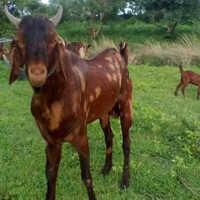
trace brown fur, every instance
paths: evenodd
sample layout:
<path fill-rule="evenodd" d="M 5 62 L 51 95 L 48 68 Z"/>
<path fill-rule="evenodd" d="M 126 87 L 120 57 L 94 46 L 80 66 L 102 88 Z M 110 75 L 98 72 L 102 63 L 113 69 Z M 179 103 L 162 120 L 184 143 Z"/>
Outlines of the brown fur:
<path fill-rule="evenodd" d="M 199 99 L 200 95 L 200 74 L 198 74 L 192 71 L 184 71 L 182 67 L 183 66 L 179 66 L 181 77 L 180 81 L 176 88 L 175 92 L 175 96 L 176 96 L 178 95 L 178 91 L 181 87 L 181 91 L 184 97 L 185 95 L 185 88 L 190 84 L 194 85 L 198 87 L 197 92 L 197 99 Z"/>
<path fill-rule="evenodd" d="M 132 88 L 132 84 L 128 74 L 127 63 L 128 56 L 127 53 L 127 45 L 120 46 L 120 51 L 113 49 L 107 49 L 90 60 L 84 60 L 67 49 L 59 39 L 59 37 L 50 23 L 46 19 L 42 18 L 27 17 L 21 24 L 11 48 L 12 56 L 12 68 L 10 78 L 10 83 L 16 80 L 19 73 L 19 68 L 25 64 L 27 76 L 33 88 L 34 92 L 31 105 L 31 110 L 40 131 L 47 144 L 46 151 L 47 164 L 46 162 L 46 171 L 48 188 L 46 196 L 46 200 L 55 200 L 56 182 L 58 168 L 61 157 L 61 149 L 62 143 L 66 141 L 72 144 L 77 151 L 80 159 L 81 175 L 87 189 L 89 200 L 96 200 L 93 188 L 92 177 L 90 171 L 89 154 L 89 150 L 87 134 L 87 124 L 99 119 L 105 136 L 106 150 L 106 157 L 104 166 L 101 172 L 105 175 L 111 170 L 112 164 L 112 141 L 113 135 L 110 124 L 110 115 L 116 113 L 120 118 L 122 130 L 123 142 L 124 162 L 121 186 L 123 188 L 129 186 L 130 141 L 129 130 L 131 126 L 132 118 L 131 108 Z M 29 37 L 31 33 L 25 33 L 33 23 L 32 34 L 34 37 L 34 31 L 40 34 L 41 25 L 46 35 L 33 38 Z M 47 50 L 47 54 L 38 55 L 38 51 L 42 53 L 42 49 Z M 46 76 L 45 70 L 49 73 Z M 34 40 L 34 46 L 31 45 Z M 35 76 L 39 77 L 36 80 Z"/>
<path fill-rule="evenodd" d="M 65 42 L 65 46 L 66 48 L 82 58 L 85 58 L 88 51 L 91 46 L 92 45 L 87 45 L 81 42 L 73 42 L 69 43 Z"/>

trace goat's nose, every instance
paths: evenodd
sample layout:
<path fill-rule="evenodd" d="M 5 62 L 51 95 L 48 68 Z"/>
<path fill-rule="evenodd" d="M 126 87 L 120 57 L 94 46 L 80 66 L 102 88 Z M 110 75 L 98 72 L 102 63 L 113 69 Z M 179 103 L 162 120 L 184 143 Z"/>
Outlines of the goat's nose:
<path fill-rule="evenodd" d="M 45 74 L 45 69 L 39 69 L 35 68 L 35 70 L 33 67 L 31 70 L 30 68 L 30 73 L 36 75 L 41 75 Z"/>

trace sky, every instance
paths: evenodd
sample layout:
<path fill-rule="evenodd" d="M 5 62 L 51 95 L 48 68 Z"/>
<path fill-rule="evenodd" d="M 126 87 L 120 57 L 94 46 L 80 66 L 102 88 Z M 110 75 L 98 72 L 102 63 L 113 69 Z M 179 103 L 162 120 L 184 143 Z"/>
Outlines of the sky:
<path fill-rule="evenodd" d="M 41 0 L 42 3 L 47 4 L 48 4 L 48 1 L 50 0 Z"/>

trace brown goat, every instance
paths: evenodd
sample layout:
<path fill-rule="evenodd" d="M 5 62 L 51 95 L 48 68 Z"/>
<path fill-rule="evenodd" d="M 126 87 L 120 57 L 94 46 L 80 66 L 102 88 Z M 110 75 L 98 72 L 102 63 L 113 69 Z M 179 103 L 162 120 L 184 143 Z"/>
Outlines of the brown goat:
<path fill-rule="evenodd" d="M 10 83 L 14 82 L 18 77 L 20 67 L 25 65 L 28 79 L 34 91 L 31 106 L 31 111 L 39 128 L 41 133 L 47 144 L 46 149 L 46 156 L 47 160 L 46 167 L 46 172 L 48 189 L 46 195 L 46 200 L 55 200 L 57 174 L 61 157 L 61 150 L 63 142 L 69 142 L 74 146 L 78 153 L 80 162 L 81 176 L 87 189 L 89 200 L 96 200 L 93 188 L 92 177 L 90 172 L 89 151 L 87 132 L 87 124 L 99 119 L 105 135 L 106 149 L 106 156 L 105 163 L 102 170 L 103 174 L 107 174 L 111 170 L 112 164 L 112 151 L 113 135 L 110 124 L 110 116 L 114 113 L 118 113 L 121 123 L 123 139 L 123 145 L 124 161 L 121 188 L 129 186 L 130 141 L 129 130 L 131 126 L 132 116 L 131 112 L 132 104 L 131 98 L 132 92 L 132 84 L 129 78 L 127 66 L 128 62 L 128 52 L 126 43 L 120 43 L 120 51 L 113 49 L 106 49 L 92 60 L 83 60 L 78 56 L 66 49 L 55 30 L 53 25 L 47 18 L 39 17 L 26 16 L 19 23 L 15 39 L 12 43 L 11 47 L 12 63 L 12 68 L 10 76 Z M 16 18 L 11 19 L 17 26 Z M 7 10 L 7 15 L 12 18 L 11 14 Z"/>
<path fill-rule="evenodd" d="M 65 47 L 69 50 L 78 55 L 82 58 L 85 58 L 88 51 L 91 46 L 92 45 L 85 45 L 84 43 L 80 42 L 73 42 L 69 43 L 65 42 Z"/>
<path fill-rule="evenodd" d="M 189 85 L 187 84 L 192 84 L 197 86 L 198 87 L 197 92 L 197 99 L 199 99 L 200 95 L 200 74 L 198 74 L 192 71 L 184 71 L 182 67 L 183 66 L 179 66 L 180 71 L 181 75 L 181 78 L 179 83 L 176 88 L 175 92 L 175 96 L 179 95 L 178 94 L 178 91 L 181 87 L 181 91 L 184 97 L 185 95 L 185 88 Z"/>

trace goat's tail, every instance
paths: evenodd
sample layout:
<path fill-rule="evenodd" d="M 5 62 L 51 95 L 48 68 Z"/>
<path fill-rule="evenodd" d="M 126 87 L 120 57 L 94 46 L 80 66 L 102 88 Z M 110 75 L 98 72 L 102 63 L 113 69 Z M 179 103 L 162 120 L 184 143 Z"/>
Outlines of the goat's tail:
<path fill-rule="evenodd" d="M 181 74 L 184 72 L 182 65 L 181 64 L 178 66 Z"/>
<path fill-rule="evenodd" d="M 119 45 L 119 50 L 121 55 L 125 62 L 126 66 L 128 65 L 128 44 L 126 42 L 122 41 L 121 41 Z"/>

